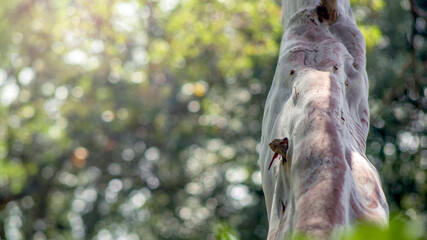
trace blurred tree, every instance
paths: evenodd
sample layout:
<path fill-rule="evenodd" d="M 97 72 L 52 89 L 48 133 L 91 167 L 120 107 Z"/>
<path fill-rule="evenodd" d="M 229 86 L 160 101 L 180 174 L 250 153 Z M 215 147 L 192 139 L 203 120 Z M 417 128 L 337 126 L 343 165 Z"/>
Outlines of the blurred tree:
<path fill-rule="evenodd" d="M 426 47 L 425 42 L 427 30 L 425 27 L 426 15 L 418 15 L 424 12 L 427 6 L 423 1 L 402 1 L 398 4 L 388 4 L 383 10 L 379 12 L 377 17 L 369 20 L 377 24 L 383 35 L 376 46 L 368 55 L 371 60 L 368 65 L 370 75 L 371 91 L 371 103 L 372 114 L 370 135 L 368 139 L 370 158 L 375 165 L 380 168 L 390 205 L 391 211 L 398 211 L 403 210 L 411 219 L 425 219 L 427 196 L 426 174 L 427 164 L 427 157 L 426 118 L 425 114 L 427 106 L 426 69 Z"/>
<path fill-rule="evenodd" d="M 262 108 L 274 72 L 281 36 L 280 7 L 272 0 L 231 1 L 197 0 L 110 0 L 106 1 L 64 0 L 3 1 L 0 8 L 0 105 L 0 239 L 201 239 L 214 239 L 216 226 L 227 226 L 218 229 L 234 228 L 232 236 L 239 236 L 243 239 L 265 239 L 267 222 L 256 159 Z M 425 217 L 427 156 L 425 131 L 426 117 L 425 58 L 426 54 L 424 5 L 422 1 L 408 1 L 354 0 L 356 18 L 364 27 L 370 49 L 368 63 L 371 85 L 372 125 L 368 150 L 370 158 L 381 171 L 393 211 L 403 210 L 410 218 Z"/>

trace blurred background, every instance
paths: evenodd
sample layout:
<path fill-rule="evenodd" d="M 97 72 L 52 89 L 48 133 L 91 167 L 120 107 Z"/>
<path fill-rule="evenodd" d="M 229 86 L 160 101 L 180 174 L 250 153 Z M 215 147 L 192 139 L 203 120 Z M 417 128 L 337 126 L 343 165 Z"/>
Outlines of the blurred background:
<path fill-rule="evenodd" d="M 0 239 L 215 239 L 222 230 L 240 239 L 265 239 L 267 231 L 266 213 L 257 161 L 263 108 L 275 69 L 281 35 L 279 2 L 271 0 L 7 0 L 0 3 L 0 142 Z M 427 2 L 422 0 L 351 0 L 357 22 L 366 39 L 370 88 L 371 129 L 368 139 L 367 155 L 380 172 L 391 211 L 405 218 L 426 222 L 427 197 L 427 84 Z"/>

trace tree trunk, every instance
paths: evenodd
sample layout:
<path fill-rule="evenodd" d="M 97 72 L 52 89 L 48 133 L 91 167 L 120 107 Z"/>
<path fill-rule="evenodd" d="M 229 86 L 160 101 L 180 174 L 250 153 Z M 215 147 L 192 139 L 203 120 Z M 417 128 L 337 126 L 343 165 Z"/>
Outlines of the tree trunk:
<path fill-rule="evenodd" d="M 329 238 L 345 226 L 356 220 L 364 220 L 387 225 L 388 219 L 388 207 L 377 171 L 365 156 L 366 140 L 369 128 L 368 89 L 368 80 L 365 68 L 365 41 L 357 27 L 348 0 L 283 0 L 283 21 L 284 31 L 277 68 L 265 107 L 261 142 L 260 165 L 269 221 L 268 239 L 285 239 L 300 231 L 318 238 Z M 272 158 L 279 155 L 279 159 Z"/>

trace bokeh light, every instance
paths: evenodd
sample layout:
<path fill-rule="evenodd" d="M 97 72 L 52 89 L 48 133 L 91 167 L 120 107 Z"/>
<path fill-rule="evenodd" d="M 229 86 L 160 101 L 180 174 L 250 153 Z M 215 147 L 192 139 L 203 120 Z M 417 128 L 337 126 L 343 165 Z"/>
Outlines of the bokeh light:
<path fill-rule="evenodd" d="M 267 0 L 160 0 L 156 1 L 117 0 L 105 1 L 61 0 L 29 1 L 3 1 L 0 7 L 0 161 L 0 239 L 215 239 L 217 233 L 223 229 L 241 239 L 266 239 L 267 218 L 261 185 L 261 176 L 257 162 L 262 118 L 265 102 L 277 62 L 282 32 L 279 1 Z M 367 41 L 367 68 L 370 80 L 371 127 L 367 146 L 367 155 L 380 172 L 391 210 L 415 221 L 426 219 L 427 138 L 426 133 L 427 116 L 426 21 L 423 16 L 413 17 L 409 0 L 351 0 L 356 19 Z M 426 13 L 427 7 L 422 1 L 414 0 L 418 7 Z"/>

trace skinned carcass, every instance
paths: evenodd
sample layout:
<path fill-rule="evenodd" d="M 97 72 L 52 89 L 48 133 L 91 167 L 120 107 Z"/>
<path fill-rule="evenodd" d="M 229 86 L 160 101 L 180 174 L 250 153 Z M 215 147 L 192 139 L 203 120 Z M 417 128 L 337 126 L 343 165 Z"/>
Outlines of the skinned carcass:
<path fill-rule="evenodd" d="M 365 44 L 363 36 L 357 27 L 348 0 L 282 0 L 284 31 L 277 68 L 267 100 L 264 112 L 260 156 L 260 166 L 269 222 L 268 239 L 287 239 L 297 232 L 301 232 L 317 238 L 330 238 L 338 230 L 358 219 L 386 225 L 388 221 L 388 207 L 377 171 L 365 156 L 366 140 L 369 128 L 368 89 L 368 80 L 365 68 Z"/>

